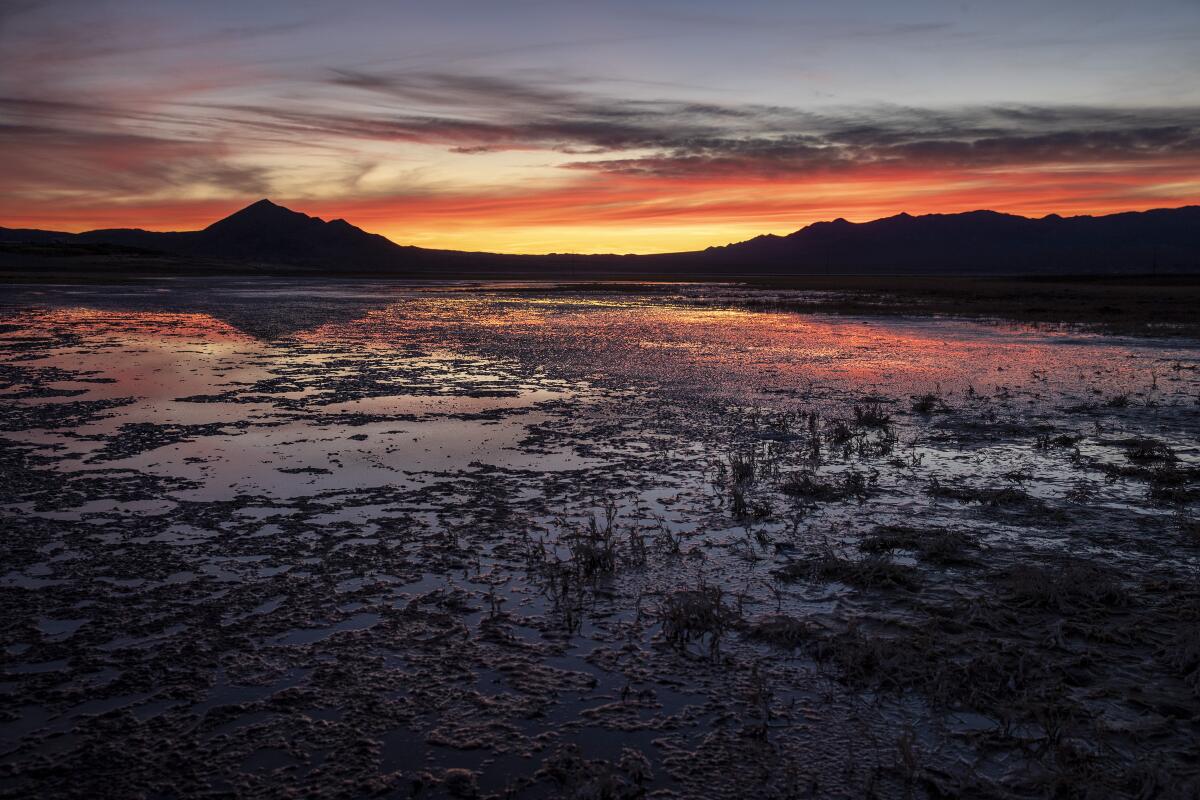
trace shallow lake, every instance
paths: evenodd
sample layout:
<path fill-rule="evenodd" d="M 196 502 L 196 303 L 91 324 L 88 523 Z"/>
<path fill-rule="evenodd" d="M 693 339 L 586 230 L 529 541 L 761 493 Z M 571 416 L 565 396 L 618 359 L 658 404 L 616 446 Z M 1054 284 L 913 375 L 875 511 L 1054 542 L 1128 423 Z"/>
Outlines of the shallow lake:
<path fill-rule="evenodd" d="M 1126 786 L 1153 738 L 1163 780 L 1188 778 L 1199 663 L 1200 349 L 1193 340 L 1124 338 L 982 320 L 845 316 L 768 310 L 789 294 L 710 285 L 569 286 L 178 279 L 106 285 L 7 285 L 0 301 L 0 480 L 5 648 L 0 659 L 0 786 L 7 793 L 173 796 L 229 791 L 281 797 L 290 786 L 315 793 L 635 797 L 646 791 L 723 796 L 907 796 L 980 790 L 1013 797 L 1087 773 L 1098 787 Z"/>

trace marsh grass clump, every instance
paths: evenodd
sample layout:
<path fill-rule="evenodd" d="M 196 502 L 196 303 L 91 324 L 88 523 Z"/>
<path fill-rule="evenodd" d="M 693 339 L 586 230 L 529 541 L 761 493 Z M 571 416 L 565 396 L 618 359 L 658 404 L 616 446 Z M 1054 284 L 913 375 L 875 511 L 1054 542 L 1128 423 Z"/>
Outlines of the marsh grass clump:
<path fill-rule="evenodd" d="M 1046 609 L 1064 612 L 1093 609 L 1099 607 L 1118 607 L 1129 605 L 1130 596 L 1123 583 L 1115 573 L 1096 564 L 1073 560 L 1063 564 L 1051 565 L 1019 565 L 1008 570 L 1000 577 L 1007 594 L 1007 602 L 1017 607 Z"/>
<path fill-rule="evenodd" d="M 728 454 L 729 474 L 734 485 L 746 485 L 755 481 L 758 467 L 758 453 L 753 449 Z"/>
<path fill-rule="evenodd" d="M 920 668 L 920 661 L 916 656 L 916 647 L 906 645 L 905 640 L 866 636 L 860 631 L 859 626 L 852 622 L 846 631 L 823 638 L 812 645 L 812 654 L 820 662 L 834 666 L 844 682 L 854 686 L 863 686 L 878 682 L 895 689 L 907 688 L 913 684 L 917 675 L 926 671 Z"/>
<path fill-rule="evenodd" d="M 724 590 L 720 586 L 701 585 L 697 587 L 677 589 L 669 594 L 660 605 L 657 615 L 665 640 L 680 650 L 686 651 L 690 643 L 695 642 L 707 647 L 708 653 L 713 658 L 719 657 L 721 639 L 732 629 L 740 623 L 741 618 L 736 608 L 726 602 Z"/>
<path fill-rule="evenodd" d="M 1151 500 L 1162 503 L 1185 504 L 1200 500 L 1200 466 L 1182 462 L 1174 451 L 1166 444 L 1158 440 L 1146 437 L 1131 439 L 1121 442 L 1125 449 L 1127 463 L 1099 463 L 1094 465 L 1103 472 L 1107 481 L 1114 482 L 1124 478 L 1143 480 L 1149 484 L 1148 494 Z"/>
<path fill-rule="evenodd" d="M 614 573 L 618 565 L 618 542 L 615 523 L 617 512 L 615 505 L 610 503 L 605 508 L 605 521 L 603 525 L 598 524 L 594 516 L 589 519 L 589 524 L 585 529 L 573 531 L 562 537 L 569 551 L 569 560 L 576 574 L 585 581 L 593 581 L 599 577 Z"/>
<path fill-rule="evenodd" d="M 913 592 L 921 588 L 915 569 L 894 562 L 883 556 L 873 555 L 853 560 L 844 558 L 828 549 L 818 555 L 791 563 L 781 568 L 776 574 L 781 580 L 788 581 L 813 580 L 818 581 L 835 581 L 858 588 L 869 589 L 902 589 Z"/>
<path fill-rule="evenodd" d="M 1062 695 L 1059 674 L 1051 661 L 1033 656 L 1020 644 L 995 639 L 978 630 L 962 636 L 948 633 L 935 624 L 926 624 L 897 635 L 865 632 L 864 627 L 853 620 L 844 631 L 814 637 L 805 648 L 817 661 L 833 667 L 843 683 L 857 687 L 871 687 L 888 692 L 920 691 L 929 703 L 940 708 L 970 708 L 1005 722 L 1033 722 L 1043 729 L 1046 738 L 1054 737 L 1073 712 Z"/>
<path fill-rule="evenodd" d="M 627 555 L 628 561 L 631 566 L 639 567 L 643 566 L 647 563 L 649 554 L 649 549 L 646 538 L 637 526 L 630 526 L 627 539 Z"/>
<path fill-rule="evenodd" d="M 927 393 L 912 398 L 912 408 L 914 412 L 924 415 L 929 415 L 940 409 L 944 409 L 944 404 L 941 397 L 936 394 L 931 393 Z"/>
<path fill-rule="evenodd" d="M 655 532 L 654 541 L 663 552 L 671 556 L 678 556 L 683 554 L 684 533 L 672 531 L 670 527 L 664 522 L 663 522 L 654 528 Z"/>
<path fill-rule="evenodd" d="M 861 500 L 866 498 L 871 488 L 877 480 L 877 476 L 873 475 L 869 476 L 856 470 L 851 469 L 843 473 L 841 487 L 845 495 L 857 497 Z"/>
<path fill-rule="evenodd" d="M 771 504 L 763 499 L 755 500 L 750 497 L 750 491 L 759 477 L 769 478 L 778 474 L 779 447 L 778 443 L 770 443 L 762 454 L 755 448 L 729 453 L 725 463 L 718 463 L 716 480 L 713 485 L 719 493 L 727 482 L 731 515 L 737 520 L 764 519 L 772 514 Z"/>
<path fill-rule="evenodd" d="M 577 575 L 570 562 L 548 558 L 541 563 L 539 569 L 531 574 L 540 586 L 542 593 L 550 599 L 553 608 L 565 630 L 573 633 L 581 627 L 585 612 L 587 597 L 587 585 Z"/>
<path fill-rule="evenodd" d="M 807 427 L 808 431 L 807 446 L 805 457 L 815 465 L 820 464 L 822 457 L 822 448 L 823 440 L 819 415 L 815 412 L 811 412 L 807 418 Z"/>
<path fill-rule="evenodd" d="M 826 440 L 831 444 L 837 446 L 844 446 L 855 438 L 856 434 L 855 430 L 847 420 L 835 418 L 828 420 L 826 424 L 825 435 Z"/>
<path fill-rule="evenodd" d="M 878 555 L 900 550 L 914 551 L 923 561 L 940 564 L 956 564 L 969 563 L 974 559 L 967 553 L 978 546 L 970 537 L 960 532 L 935 529 L 925 531 L 903 526 L 879 526 L 873 533 L 862 540 L 859 547 L 863 552 Z"/>
<path fill-rule="evenodd" d="M 747 497 L 745 486 L 738 484 L 733 484 L 730 489 L 730 511 L 734 519 L 741 521 L 765 519 L 771 516 L 772 510 L 770 503 L 761 500 L 755 501 Z"/>
<path fill-rule="evenodd" d="M 839 480 L 822 480 L 811 470 L 801 470 L 789 473 L 779 485 L 780 490 L 787 495 L 812 501 L 828 502 L 842 500 L 853 497 L 863 500 L 868 496 L 877 479 L 875 475 L 868 475 L 852 469 L 842 473 Z"/>
<path fill-rule="evenodd" d="M 575 631 L 581 625 L 589 598 L 600 581 L 615 574 L 622 566 L 642 566 L 647 558 L 646 538 L 632 526 L 626 539 L 618 535 L 616 504 L 610 501 L 604 505 L 604 521 L 600 524 L 593 515 L 586 526 L 570 528 L 559 537 L 557 546 L 542 539 L 535 540 L 527 536 L 524 553 L 531 577 L 549 599 L 567 631 Z M 565 521 L 560 520 L 560 524 L 567 528 Z"/>
<path fill-rule="evenodd" d="M 654 778 L 649 762 L 641 752 L 631 748 L 623 748 L 620 758 L 615 762 L 584 758 L 578 744 L 563 744 L 544 763 L 535 774 L 537 778 L 551 783 L 558 789 L 554 796 L 570 800 L 635 800 L 646 796 L 646 784 Z"/>
<path fill-rule="evenodd" d="M 857 441 L 857 453 L 864 458 L 875 457 L 884 457 L 892 454 L 899 441 L 899 436 L 894 427 L 890 425 L 877 431 L 875 436 L 861 436 Z"/>
<path fill-rule="evenodd" d="M 1155 485 L 1151 488 L 1149 495 L 1151 499 L 1158 502 L 1179 505 L 1184 505 L 1195 502 L 1200 501 L 1200 487 L 1172 486 Z"/>
<path fill-rule="evenodd" d="M 793 649 L 800 646 L 811 638 L 814 628 L 807 622 L 784 614 L 778 613 L 773 615 L 753 621 L 747 627 L 745 635 L 754 640 L 766 643 L 781 649 Z"/>
<path fill-rule="evenodd" d="M 821 481 L 813 472 L 805 470 L 789 473 L 781 483 L 779 488 L 784 493 L 792 496 L 812 500 L 827 501 L 840 499 L 843 495 L 840 487 L 834 483 Z"/>
<path fill-rule="evenodd" d="M 934 475 L 927 488 L 927 493 L 934 498 L 955 500 L 965 503 L 976 503 L 994 508 L 1009 507 L 1023 507 L 1033 510 L 1044 509 L 1044 503 L 1016 486 L 986 487 L 956 487 L 943 484 Z"/>
<path fill-rule="evenodd" d="M 861 406 L 853 406 L 854 423 L 857 428 L 882 429 L 891 426 L 891 417 L 880 402 L 871 402 Z"/>
<path fill-rule="evenodd" d="M 1182 505 L 1200 500 L 1200 467 L 1190 466 L 1182 467 L 1173 462 L 1161 463 L 1149 469 L 1146 476 L 1150 484 L 1149 497 L 1155 501 Z"/>
<path fill-rule="evenodd" d="M 1175 462 L 1177 457 L 1173 450 L 1164 442 L 1151 438 L 1134 438 L 1122 442 L 1128 460 L 1133 463 L 1141 465 L 1158 464 L 1166 464 Z"/>
<path fill-rule="evenodd" d="M 852 622 L 846 630 L 815 640 L 808 649 L 817 661 L 834 667 L 842 681 L 852 686 L 861 687 L 873 686 L 886 691 L 903 691 L 909 689 L 923 689 L 932 700 L 942 699 L 944 679 L 941 675 L 948 661 L 938 655 L 942 649 L 939 644 L 927 631 L 919 630 L 905 636 L 870 635 L 864 632 L 859 624 Z"/>
<path fill-rule="evenodd" d="M 1080 435 L 1070 434 L 1063 434 L 1043 433 L 1037 435 L 1033 445 L 1036 450 L 1044 451 L 1059 448 L 1069 448 L 1073 447 L 1085 437 Z"/>

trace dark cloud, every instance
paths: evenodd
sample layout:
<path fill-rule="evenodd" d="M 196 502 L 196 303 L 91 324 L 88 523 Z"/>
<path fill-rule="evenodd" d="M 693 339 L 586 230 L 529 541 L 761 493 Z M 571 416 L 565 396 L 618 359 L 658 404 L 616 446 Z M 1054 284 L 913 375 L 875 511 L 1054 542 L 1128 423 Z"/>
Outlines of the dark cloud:
<path fill-rule="evenodd" d="M 887 106 L 810 111 L 776 106 L 619 100 L 559 88 L 547 78 L 534 82 L 428 72 L 390 75 L 339 70 L 332 82 L 385 94 L 396 102 L 395 114 L 335 118 L 288 114 L 280 119 L 340 135 L 445 144 L 456 153 L 481 153 L 507 149 L 548 149 L 570 154 L 614 155 L 572 164 L 576 168 L 630 173 L 677 174 L 746 170 L 756 173 L 792 173 L 860 165 L 915 163 L 931 167 L 989 167 L 1012 163 L 1038 163 L 1157 158 L 1197 153 L 1200 112 L 1197 108 L 1124 108 L 1018 105 L 940 109 Z M 414 113 L 413 104 L 436 108 L 436 112 Z M 628 151 L 652 151 L 629 158 Z"/>
<path fill-rule="evenodd" d="M 758 177 L 783 176 L 859 167 L 903 167 L 933 169 L 977 169 L 1016 166 L 1141 161 L 1200 157 L 1200 126 L 1169 126 L 1103 130 L 1066 130 L 1049 133 L 1028 134 L 1017 131 L 976 135 L 969 131 L 947 132 L 939 135 L 926 131 L 906 132 L 893 129 L 865 130 L 861 128 L 798 137 L 720 139 L 697 143 L 638 158 L 618 158 L 576 162 L 571 167 L 594 171 L 675 177 L 741 173 Z"/>
<path fill-rule="evenodd" d="M 335 85 L 380 93 L 401 101 L 442 106 L 493 106 L 503 104 L 533 105 L 545 109 L 556 107 L 569 107 L 581 101 L 579 96 L 555 85 L 513 80 L 499 77 L 430 72 L 409 72 L 397 74 L 381 74 L 348 69 L 333 69 L 330 82 Z"/>
<path fill-rule="evenodd" d="M 231 109 L 244 125 L 281 136 L 327 136 L 439 144 L 456 153 L 488 153 L 506 150 L 544 150 L 590 157 L 568 166 L 591 171 L 668 176 L 744 172 L 756 175 L 787 175 L 849 167 L 911 164 L 931 168 L 995 167 L 1004 165 L 1136 160 L 1197 155 L 1200 108 L 1115 108 L 1076 106 L 1007 106 L 940 109 L 886 106 L 815 111 L 776 106 L 624 100 L 559 88 L 547 78 L 527 83 L 511 79 L 424 72 L 389 76 L 341 69 L 330 79 L 333 84 L 372 92 L 387 100 L 369 114 L 329 114 L 296 109 Z"/>
<path fill-rule="evenodd" d="M 1017 105 L 934 109 L 887 105 L 813 110 L 753 104 L 631 100 L 581 90 L 587 83 L 538 74 L 527 79 L 428 72 L 389 74 L 343 69 L 322 75 L 311 100 L 298 93 L 264 105 L 172 102 L 147 105 L 44 95 L 0 97 L 0 143 L 11 166 L 5 179 L 14 191 L 117 192 L 135 194 L 200 183 L 240 194 L 268 194 L 270 172 L 245 165 L 245 153 L 319 147 L 345 150 L 353 161 L 356 140 L 421 143 L 461 154 L 543 150 L 576 157 L 566 167 L 596 173 L 669 177 L 731 176 L 784 177 L 867 168 L 917 167 L 932 171 L 1031 165 L 1169 161 L 1200 158 L 1200 108 L 1141 108 Z M 336 103 L 316 90 L 336 91 Z"/>
<path fill-rule="evenodd" d="M 5 180 L 12 192 L 49 193 L 55 196 L 102 194 L 112 197 L 139 196 L 167 189 L 203 185 L 216 186 L 243 194 L 262 194 L 268 187 L 267 172 L 256 167 L 231 163 L 229 147 L 219 140 L 178 138 L 98 126 L 94 122 L 106 118 L 102 110 L 78 104 L 32 103 L 0 99 L 0 148 L 5 154 Z M 43 113 L 10 120 L 13 108 L 35 108 Z M 72 124 L 80 119 L 91 119 L 90 124 Z"/>

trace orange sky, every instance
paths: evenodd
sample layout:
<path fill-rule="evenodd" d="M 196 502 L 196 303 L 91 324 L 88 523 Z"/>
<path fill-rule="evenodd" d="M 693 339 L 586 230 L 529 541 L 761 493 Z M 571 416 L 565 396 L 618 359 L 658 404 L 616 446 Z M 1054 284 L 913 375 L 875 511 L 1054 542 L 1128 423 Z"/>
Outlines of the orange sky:
<path fill-rule="evenodd" d="M 760 1 L 678 0 L 516 5 L 460 0 L 436 4 L 383 4 L 349 13 L 335 3 L 213 3 L 62 0 L 18 5 L 0 15 L 0 226 L 79 231 L 102 227 L 196 230 L 262 197 L 324 219 L 340 218 L 405 245 L 521 253 L 680 251 L 796 230 L 813 221 L 988 209 L 1032 216 L 1106 213 L 1200 203 L 1200 82 L 1194 80 L 1200 8 L 1193 0 L 1160 0 L 1155 15 L 1118 0 L 965 4 L 952 0 L 849 0 L 834 7 Z"/>
<path fill-rule="evenodd" d="M 700 249 L 768 233 L 785 234 L 816 221 L 841 217 L 860 222 L 897 213 L 946 213 L 986 208 L 1029 216 L 1109 213 L 1190 204 L 1200 199 L 1200 162 L 1168 160 L 1162 162 L 1088 165 L 1088 169 L 1045 166 L 979 170 L 862 169 L 849 174 L 779 178 L 726 176 L 681 178 L 585 174 L 564 185 L 536 190 L 453 192 L 415 196 L 341 197 L 271 197 L 277 203 L 327 219 L 341 218 L 400 243 L 437 248 L 529 253 L 560 252 L 657 252 Z M 77 231 L 106 227 L 141 227 L 158 230 L 187 230 L 200 228 L 259 198 L 247 195 L 241 198 L 23 207 L 0 198 L 0 215 L 8 226 Z"/>

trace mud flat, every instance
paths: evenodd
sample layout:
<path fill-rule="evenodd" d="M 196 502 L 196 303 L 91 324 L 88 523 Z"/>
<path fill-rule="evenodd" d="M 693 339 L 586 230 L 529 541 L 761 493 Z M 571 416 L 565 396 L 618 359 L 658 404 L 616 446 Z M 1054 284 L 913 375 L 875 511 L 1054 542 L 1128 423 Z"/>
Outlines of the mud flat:
<path fill-rule="evenodd" d="M 179 279 L 128 284 L 8 286 L 0 302 L 0 627 L 0 797 L 297 797 L 1195 797 L 1200 790 L 1200 346 L 1186 335 L 1128 337 L 1085 327 L 822 310 L 823 290 L 684 285 L 663 289 Z"/>

